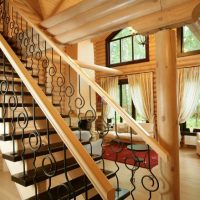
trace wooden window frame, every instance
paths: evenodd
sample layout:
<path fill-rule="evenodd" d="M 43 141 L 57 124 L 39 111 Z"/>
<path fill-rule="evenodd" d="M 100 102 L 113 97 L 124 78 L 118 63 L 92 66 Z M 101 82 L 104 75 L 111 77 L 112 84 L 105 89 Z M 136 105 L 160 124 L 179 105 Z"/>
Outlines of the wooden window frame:
<path fill-rule="evenodd" d="M 179 27 L 181 28 L 177 28 L 177 56 L 180 57 L 189 56 L 193 55 L 200 54 L 200 50 L 195 50 L 187 52 L 184 52 L 183 49 L 183 27 Z"/>
<path fill-rule="evenodd" d="M 114 37 L 121 31 L 123 31 L 121 30 L 123 29 L 119 30 L 112 33 L 107 37 L 106 42 L 106 66 L 110 67 L 114 67 L 126 65 L 140 63 L 144 62 L 148 62 L 149 60 L 149 38 L 150 37 L 146 36 L 146 43 L 145 47 L 147 48 L 145 48 L 146 54 L 146 58 L 137 60 L 134 60 L 134 42 L 133 38 L 134 36 L 132 35 L 126 36 L 119 38 L 118 38 L 114 40 L 113 41 L 119 40 L 120 42 L 120 62 L 115 64 L 110 64 L 110 42 L 111 42 L 113 38 Z M 121 40 L 125 38 L 127 38 L 128 37 L 132 37 L 132 59 L 131 61 L 121 62 Z"/>

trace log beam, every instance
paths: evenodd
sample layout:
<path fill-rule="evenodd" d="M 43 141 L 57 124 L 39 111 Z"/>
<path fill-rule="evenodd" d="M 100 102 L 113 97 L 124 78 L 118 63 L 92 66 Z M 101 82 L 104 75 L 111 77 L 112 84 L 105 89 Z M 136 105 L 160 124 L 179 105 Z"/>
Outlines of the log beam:
<path fill-rule="evenodd" d="M 49 28 L 56 25 L 56 24 L 61 23 L 66 20 L 71 18 L 75 16 L 92 8 L 99 5 L 107 0 L 84 0 L 78 4 L 55 15 L 43 21 L 41 24 L 44 28 Z"/>
<path fill-rule="evenodd" d="M 161 29 L 168 28 L 174 28 L 182 26 L 193 22 L 196 21 L 199 16 L 200 12 L 200 0 L 194 0 L 192 1 L 188 0 L 187 2 L 183 3 L 180 4 L 173 7 L 168 7 L 152 14 L 146 15 L 128 22 L 128 26 L 132 26 L 136 31 L 140 33 L 147 34 L 156 32 Z"/>
<path fill-rule="evenodd" d="M 157 117 L 158 137 L 159 143 L 164 147 L 170 152 L 170 157 L 169 161 L 165 162 L 161 159 L 159 159 L 160 178 L 162 184 L 160 188 L 160 195 L 162 200 L 180 200 L 180 191 L 179 168 L 179 145 L 177 111 L 176 83 L 176 36 L 175 31 L 171 30 L 162 30 L 156 34 L 156 58 L 157 62 L 156 73 L 156 81 L 157 103 Z"/>

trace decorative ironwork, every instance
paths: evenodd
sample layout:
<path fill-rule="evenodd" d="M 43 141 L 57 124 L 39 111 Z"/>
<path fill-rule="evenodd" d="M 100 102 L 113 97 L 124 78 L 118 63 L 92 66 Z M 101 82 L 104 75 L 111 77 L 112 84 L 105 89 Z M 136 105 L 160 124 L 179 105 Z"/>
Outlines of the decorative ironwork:
<path fill-rule="evenodd" d="M 16 43 L 10 45 L 17 50 L 16 52 L 20 51 L 20 55 L 21 59 L 24 63 L 24 67 L 28 69 L 33 77 L 38 77 L 39 86 L 41 82 L 45 84 L 45 93 L 52 98 L 52 102 L 60 105 L 60 113 L 68 117 L 68 125 L 72 128 L 77 128 L 77 136 L 79 140 L 90 147 L 89 153 L 93 155 L 94 148 L 91 141 L 93 128 L 97 119 L 97 112 L 94 106 L 96 102 L 93 99 L 94 92 L 90 86 L 85 87 L 82 83 L 81 77 L 69 66 L 63 65 L 61 56 L 55 59 L 56 53 L 52 47 L 49 55 L 49 50 L 46 42 L 44 39 L 44 49 L 42 45 L 43 43 L 41 36 L 37 33 L 34 33 L 34 29 L 29 25 L 15 9 L 8 4 L 3 4 L 0 0 L 0 21 L 4 26 L 3 32 L 6 39 Z M 69 164 L 68 148 L 64 145 L 60 147 L 63 153 L 63 163 L 58 165 L 52 146 L 53 142 L 51 138 L 52 130 L 51 125 L 38 106 L 34 99 L 30 102 L 31 97 L 23 82 L 18 82 L 19 86 L 14 78 L 16 74 L 11 65 L 11 73 L 7 76 L 6 56 L 2 53 L 1 77 L 3 77 L 0 83 L 0 93 L 2 97 L 1 103 L 4 128 L 4 137 L 7 133 L 5 128 L 6 118 L 10 113 L 11 117 L 11 131 L 10 135 L 13 143 L 12 151 L 12 155 L 17 155 L 17 150 L 15 146 L 15 141 L 18 135 L 20 135 L 22 149 L 21 154 L 23 177 L 24 181 L 27 177 L 27 171 L 29 170 L 26 159 L 30 159 L 32 164 L 31 169 L 33 183 L 35 187 L 35 199 L 40 199 L 37 185 L 39 181 L 40 176 L 44 176 L 42 180 L 46 178 L 48 181 L 48 194 L 49 199 L 53 199 L 53 195 L 51 191 L 52 187 L 52 178 L 60 173 L 60 171 L 64 172 L 66 182 L 58 187 L 56 191 L 58 199 L 76 199 L 76 193 L 68 175 L 70 162 Z M 120 181 L 119 177 L 120 169 L 118 161 L 119 156 L 126 144 L 121 141 L 117 126 L 117 117 L 115 112 L 114 122 L 112 124 L 115 128 L 116 139 L 111 141 L 109 144 L 115 156 L 114 164 L 115 168 L 114 175 L 116 179 L 116 191 L 120 192 Z M 149 174 L 145 174 L 141 179 L 141 183 L 144 189 L 149 192 L 149 199 L 151 199 L 152 193 L 158 190 L 159 186 L 159 182 L 153 173 L 150 167 L 150 151 L 148 146 L 147 154 L 149 163 L 148 170 Z M 104 116 L 105 108 L 103 99 L 100 99 L 101 103 L 101 115 L 103 123 L 101 130 L 96 128 L 97 133 L 102 141 L 102 161 L 103 171 L 106 172 L 106 162 L 104 158 L 104 140 L 111 130 L 110 124 Z M 132 150 L 132 158 L 126 158 L 124 164 L 131 173 L 130 182 L 133 188 L 131 192 L 132 198 L 134 200 L 134 191 L 136 190 L 135 181 L 135 174 L 140 167 L 141 162 L 137 158 Z M 88 123 L 87 130 L 89 133 L 88 141 L 84 141 L 84 132 L 80 126 L 73 127 L 72 118 L 75 116 L 79 122 L 86 119 Z M 86 176 L 83 176 L 85 198 L 89 199 L 88 191 L 89 187 L 89 182 Z M 44 126 L 45 131 L 39 127 L 38 119 L 45 120 Z M 37 158 L 45 147 L 45 155 L 40 159 Z M 134 160 L 137 164 L 133 165 L 127 164 L 128 159 Z M 131 143 L 133 142 L 131 133 L 130 132 Z M 72 76 L 77 78 L 77 80 L 73 80 Z M 39 112 L 44 118 L 38 116 Z M 88 93 L 84 92 L 88 87 Z M 32 124 L 31 131 L 29 125 Z M 6 102 L 8 105 L 6 108 Z"/>

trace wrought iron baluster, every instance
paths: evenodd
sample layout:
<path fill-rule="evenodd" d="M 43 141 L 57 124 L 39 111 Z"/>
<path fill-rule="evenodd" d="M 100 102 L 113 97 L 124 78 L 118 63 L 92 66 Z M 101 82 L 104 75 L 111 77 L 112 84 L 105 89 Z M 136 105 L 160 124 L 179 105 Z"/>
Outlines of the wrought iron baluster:
<path fill-rule="evenodd" d="M 45 84 L 44 91 L 46 94 L 46 89 L 47 75 L 47 69 L 49 65 L 49 60 L 47 56 L 47 51 L 46 53 L 47 49 L 46 44 L 46 39 L 44 45 L 45 43 L 45 50 L 44 48 L 45 52 L 44 57 L 42 61 L 42 66 L 44 70 L 44 79 L 45 77 L 44 84 Z"/>
<path fill-rule="evenodd" d="M 65 78 L 62 72 L 62 60 L 60 55 L 59 60 L 59 73 L 57 79 L 57 85 L 59 88 L 59 96 L 60 98 L 59 103 L 61 110 L 60 114 L 61 113 L 62 115 L 64 111 L 63 110 L 62 99 L 63 101 L 63 96 L 62 92 L 64 92 L 65 88 L 64 89 L 65 82 Z"/>
<path fill-rule="evenodd" d="M 40 74 L 41 70 L 40 67 L 40 63 L 42 56 L 42 52 L 40 48 L 40 36 L 41 35 L 37 34 L 37 50 L 35 56 L 36 61 L 37 59 L 37 67 L 39 79 L 38 80 L 38 84 L 40 81 Z"/>
<path fill-rule="evenodd" d="M 48 177 L 49 180 L 48 191 L 51 189 L 51 183 L 52 177 L 56 175 L 57 169 L 56 160 L 53 154 L 52 153 L 50 145 L 51 145 L 50 136 L 49 130 L 50 130 L 49 126 L 50 126 L 48 119 L 46 119 L 47 140 L 48 150 L 48 154 L 43 158 L 42 162 L 42 166 L 44 174 Z M 50 165 L 50 166 L 47 170 L 45 167 L 45 162 L 46 160 L 49 161 Z"/>
<path fill-rule="evenodd" d="M 16 129 L 16 125 L 14 121 L 15 112 L 18 106 L 18 98 L 15 92 L 14 74 L 14 70 L 12 67 L 12 87 L 13 95 L 10 97 L 8 102 L 10 110 L 11 110 L 12 114 L 12 122 L 11 120 L 12 132 L 11 134 L 13 146 L 13 150 L 12 154 L 14 155 L 16 154 L 15 145 L 15 139 Z"/>
<path fill-rule="evenodd" d="M 57 193 L 58 191 L 58 197 L 63 197 L 59 192 L 61 188 L 62 190 L 63 186 L 66 190 L 65 194 L 68 194 L 64 196 L 68 196 L 69 197 L 65 199 L 70 199 L 74 198 L 72 199 L 76 200 L 76 196 L 75 191 L 73 188 L 73 187 L 70 182 L 68 175 L 67 164 L 68 164 L 67 161 L 67 148 L 65 144 L 63 144 L 64 158 L 64 172 L 66 181 L 67 182 L 63 184 L 59 187 Z"/>
<path fill-rule="evenodd" d="M 23 20 L 21 16 L 20 19 L 20 31 L 18 35 L 19 43 L 19 47 L 20 51 L 21 59 L 23 58 L 23 49 L 22 45 L 23 45 L 24 34 L 23 25 Z"/>
<path fill-rule="evenodd" d="M 32 149 L 33 155 L 33 168 L 35 172 L 34 175 L 33 182 L 34 180 L 35 192 L 35 199 L 38 200 L 38 196 L 37 183 L 36 181 L 37 177 L 37 169 L 36 165 L 37 153 L 38 151 L 41 147 L 42 142 L 41 140 L 41 136 L 37 129 L 36 120 L 36 108 L 35 104 L 36 104 L 34 99 L 32 99 L 33 103 L 33 120 L 34 128 L 35 130 L 29 134 L 29 144 L 31 151 Z"/>
<path fill-rule="evenodd" d="M 18 18 L 18 12 L 16 12 L 16 20 L 14 25 L 14 29 L 15 39 L 16 46 L 18 49 L 18 37 L 19 31 Z"/>
<path fill-rule="evenodd" d="M 57 69 L 54 63 L 54 51 L 52 47 L 52 52 L 51 57 L 52 55 L 51 60 L 51 65 L 49 69 L 49 75 L 51 78 L 51 83 L 50 83 L 51 85 L 50 90 L 52 91 L 48 92 L 52 95 L 52 100 L 53 102 L 54 87 L 54 78 L 57 72 Z"/>
<path fill-rule="evenodd" d="M 10 22 L 10 26 L 9 27 L 11 31 L 10 30 L 11 38 L 14 36 L 14 25 L 15 27 L 14 14 L 13 7 L 11 7 L 11 13 L 12 13 Z"/>
<path fill-rule="evenodd" d="M 9 36 L 9 29 L 10 15 L 9 16 L 10 10 L 9 12 L 10 8 L 9 3 L 8 1 L 6 6 L 6 3 L 3 4 L 7 7 L 5 7 L 5 12 L 6 14 L 5 19 L 6 31 L 5 36 Z"/>
<path fill-rule="evenodd" d="M 9 84 L 8 79 L 6 73 L 5 55 L 4 55 L 2 51 L 2 59 L 3 67 L 2 65 L 3 70 L 3 74 L 1 75 L 3 75 L 2 79 L 0 83 L 0 92 L 2 96 L 3 94 L 2 105 L 2 111 L 3 127 L 4 127 L 3 134 L 5 137 L 6 133 L 6 124 L 5 119 L 7 112 L 5 104 L 6 102 L 6 96 L 10 87 Z"/>
<path fill-rule="evenodd" d="M 28 68 L 28 48 L 30 41 L 28 33 L 28 24 L 26 21 L 26 30 L 24 34 L 24 39 L 23 43 L 24 41 L 25 51 L 25 56 L 26 64 L 26 68 Z M 31 70 L 33 69 L 31 68 L 30 68 Z"/>
<path fill-rule="evenodd" d="M 78 111 L 78 121 L 80 122 L 82 118 L 81 115 L 81 110 L 84 106 L 85 105 L 85 101 L 81 93 L 81 88 L 80 83 L 81 85 L 80 80 L 80 75 L 78 75 L 78 97 L 76 97 L 75 102 L 75 106 Z M 82 135 L 80 127 L 79 128 L 79 139 L 82 140 Z"/>
<path fill-rule="evenodd" d="M 3 12 L 4 4 L 4 0 L 1 0 L 0 3 L 0 22 L 3 26 Z"/>
<path fill-rule="evenodd" d="M 33 55 L 35 51 L 35 45 L 33 37 L 34 37 L 33 32 L 33 28 L 31 28 L 31 37 L 29 47 L 29 51 L 31 55 L 31 59 L 30 57 L 31 60 L 30 67 L 32 70 L 32 76 L 34 74 L 33 65 Z"/>
<path fill-rule="evenodd" d="M 71 81 L 71 68 L 72 67 L 68 66 L 68 79 L 69 83 L 66 87 L 66 91 L 65 94 L 67 98 L 68 96 L 68 105 L 67 103 L 69 110 L 68 114 L 69 116 L 69 127 L 72 127 L 72 122 L 71 115 L 73 111 L 72 109 L 71 102 L 71 98 L 73 97 L 74 93 L 75 92 L 74 87 Z"/>
<path fill-rule="evenodd" d="M 148 155 L 148 168 L 149 174 L 143 176 L 141 180 L 141 181 L 143 188 L 149 192 L 149 200 L 151 199 L 152 195 L 152 193 L 157 191 L 159 188 L 159 182 L 157 178 L 153 172 L 152 173 L 150 162 L 151 164 L 151 161 L 150 148 L 148 144 L 147 157 Z M 147 183 L 151 181 L 151 184 L 147 184 Z M 145 181 L 146 179 L 146 183 Z"/>
<path fill-rule="evenodd" d="M 18 114 L 17 119 L 18 124 L 21 129 L 22 133 L 21 143 L 22 145 L 22 152 L 21 156 L 23 164 L 23 174 L 25 177 L 26 173 L 25 160 L 25 155 L 26 149 L 24 141 L 25 139 L 25 130 L 28 125 L 29 120 L 28 119 L 28 114 L 24 104 L 24 85 L 22 81 L 21 83 L 21 97 L 22 107 L 23 111 Z"/>

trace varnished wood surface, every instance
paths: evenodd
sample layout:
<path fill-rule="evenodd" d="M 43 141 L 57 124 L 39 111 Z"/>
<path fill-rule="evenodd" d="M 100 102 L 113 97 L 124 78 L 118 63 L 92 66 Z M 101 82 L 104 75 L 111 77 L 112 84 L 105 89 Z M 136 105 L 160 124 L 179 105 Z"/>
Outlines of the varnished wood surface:
<path fill-rule="evenodd" d="M 199 189 L 200 183 L 200 177 L 199 173 L 200 167 L 200 156 L 196 155 L 196 150 L 193 148 L 182 148 L 184 149 L 180 149 L 180 190 L 181 200 L 196 200 L 200 199 L 200 193 Z M 9 172 L 6 172 L 2 170 L 2 162 L 0 159 L 0 192 L 1 200 L 20 200 L 20 198 L 18 194 L 14 183 L 10 181 L 10 176 Z M 129 171 L 124 167 L 120 164 L 120 176 L 121 187 L 130 188 L 131 190 L 131 185 L 127 184 L 130 171 Z M 142 187 L 138 186 L 138 192 L 135 193 L 136 200 L 146 200 L 147 198 L 146 194 L 143 189 Z M 146 170 L 141 168 L 138 172 L 138 176 L 140 176 L 146 172 Z M 114 168 L 112 163 L 108 161 L 105 163 L 107 164 L 113 168 Z M 158 195 L 154 194 L 152 200 L 157 200 L 156 196 Z M 127 200 L 131 200 L 131 197 L 128 197 Z M 10 188 L 12 188 L 12 192 L 10 192 Z M 124 179 L 124 177 L 127 177 L 127 180 Z M 137 181 L 137 184 L 140 184 L 139 181 Z M 112 182 L 115 182 L 114 178 Z M 156 169 L 155 167 L 154 172 Z"/>

